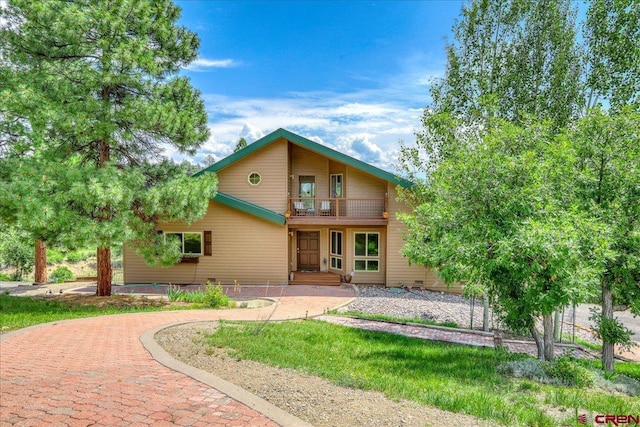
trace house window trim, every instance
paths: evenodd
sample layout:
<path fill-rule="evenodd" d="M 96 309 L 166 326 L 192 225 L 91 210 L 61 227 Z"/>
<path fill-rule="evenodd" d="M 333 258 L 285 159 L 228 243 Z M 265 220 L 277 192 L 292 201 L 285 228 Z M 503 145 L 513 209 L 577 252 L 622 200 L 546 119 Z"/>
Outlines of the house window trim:
<path fill-rule="evenodd" d="M 204 233 L 196 231 L 164 231 L 163 232 L 166 243 L 166 238 L 167 234 L 175 235 L 178 234 L 183 234 L 182 240 L 181 255 L 184 257 L 199 257 L 204 256 Z M 200 237 L 200 253 L 184 253 L 184 234 L 198 234 Z"/>
<path fill-rule="evenodd" d="M 255 186 L 253 187 L 260 185 L 262 181 L 261 174 L 258 172 L 251 172 L 247 177 L 247 182 L 248 182 L 250 186 Z M 253 183 L 251 179 L 252 177 L 253 176 L 257 176 L 258 180 L 257 182 Z"/>
<path fill-rule="evenodd" d="M 344 253 L 344 235 L 343 231 L 339 230 L 330 230 L 330 242 L 329 246 L 330 258 L 330 269 L 337 270 L 343 270 L 344 260 L 343 261 Z M 339 253 L 333 252 L 333 233 L 340 234 L 340 242 Z"/>
<path fill-rule="evenodd" d="M 339 174 L 330 174 L 330 184 L 331 198 L 343 198 L 345 197 L 344 190 L 344 177 L 342 173 L 337 173 Z M 341 194 L 338 196 L 334 190 L 333 185 L 334 181 L 334 177 L 336 177 L 336 183 L 338 182 L 337 177 L 339 177 Z"/>
<path fill-rule="evenodd" d="M 380 232 L 353 232 L 353 243 L 354 241 L 353 252 L 354 257 L 353 260 L 353 271 L 360 273 L 380 273 Z M 365 251 L 368 252 L 368 246 L 367 244 L 369 239 L 368 236 L 373 234 L 377 235 L 378 249 L 378 254 L 375 256 L 369 256 L 367 252 L 365 255 L 356 255 L 356 236 L 359 234 L 365 234 Z M 377 270 L 368 270 L 369 262 L 377 262 Z M 365 270 L 355 268 L 358 261 L 364 261 L 365 265 Z"/>

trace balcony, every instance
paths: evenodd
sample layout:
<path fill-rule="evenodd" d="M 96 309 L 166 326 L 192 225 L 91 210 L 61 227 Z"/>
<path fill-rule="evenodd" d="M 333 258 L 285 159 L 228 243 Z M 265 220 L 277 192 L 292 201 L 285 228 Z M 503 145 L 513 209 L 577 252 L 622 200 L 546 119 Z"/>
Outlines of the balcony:
<path fill-rule="evenodd" d="M 386 198 L 376 199 L 323 198 L 289 198 L 289 209 L 290 215 L 287 221 L 291 224 L 324 224 L 329 225 L 333 224 L 356 225 L 384 225 L 388 222 L 386 217 L 387 209 Z"/>

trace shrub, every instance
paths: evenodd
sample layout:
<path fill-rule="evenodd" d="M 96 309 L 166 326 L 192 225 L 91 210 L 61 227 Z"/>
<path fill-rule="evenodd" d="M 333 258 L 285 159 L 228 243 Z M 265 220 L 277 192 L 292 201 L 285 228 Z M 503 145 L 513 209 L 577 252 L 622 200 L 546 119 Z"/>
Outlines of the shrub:
<path fill-rule="evenodd" d="M 543 367 L 542 362 L 536 359 L 524 359 L 522 360 L 517 360 L 508 362 L 498 366 L 496 371 L 499 373 L 512 376 L 516 378 L 523 378 L 545 383 L 552 382 L 546 373 Z"/>
<path fill-rule="evenodd" d="M 33 239 L 26 233 L 16 228 L 7 226 L 3 228 L 0 223 L 0 232 L 1 236 L 0 243 L 0 265 L 6 265 L 14 268 L 15 272 L 10 276 L 10 280 L 22 280 L 23 276 L 30 273 L 33 269 L 34 263 L 34 256 Z"/>
<path fill-rule="evenodd" d="M 560 383 L 571 386 L 586 387 L 593 386 L 595 379 L 593 372 L 581 365 L 573 358 L 568 356 L 564 356 L 562 357 L 558 357 L 555 361 L 546 363 L 543 366 L 545 373 L 552 378 L 557 379 Z"/>
<path fill-rule="evenodd" d="M 203 304 L 205 306 L 212 308 L 226 307 L 231 305 L 231 300 L 224 292 L 220 284 L 214 286 L 208 281 L 204 292 L 200 290 L 192 292 L 187 292 L 175 286 L 169 286 L 167 290 L 167 296 L 170 301 L 178 301 L 182 302 Z"/>
<path fill-rule="evenodd" d="M 6 274 L 2 273 L 0 273 L 0 281 L 11 281 L 13 280 L 12 277 Z"/>
<path fill-rule="evenodd" d="M 626 394 L 630 396 L 640 396 L 640 381 L 637 380 L 622 374 L 613 374 L 609 372 L 598 371 L 595 377 L 595 384 L 598 386 L 606 389 L 612 391 Z"/>
<path fill-rule="evenodd" d="M 193 303 L 202 304 L 204 299 L 204 293 L 200 290 L 193 291 L 191 292 L 187 292 L 180 288 L 176 286 L 170 285 L 167 290 L 167 296 L 170 301 L 175 301 L 189 303 Z"/>
<path fill-rule="evenodd" d="M 229 306 L 230 302 L 230 298 L 224 293 L 223 289 L 220 284 L 215 286 L 210 283 L 212 282 L 207 282 L 206 288 L 205 290 L 203 303 L 207 306 L 212 308 L 216 308 Z"/>
<path fill-rule="evenodd" d="M 73 274 L 69 268 L 63 266 L 55 269 L 50 276 L 50 279 L 56 283 L 61 283 L 65 281 L 71 281 L 76 279 Z"/>

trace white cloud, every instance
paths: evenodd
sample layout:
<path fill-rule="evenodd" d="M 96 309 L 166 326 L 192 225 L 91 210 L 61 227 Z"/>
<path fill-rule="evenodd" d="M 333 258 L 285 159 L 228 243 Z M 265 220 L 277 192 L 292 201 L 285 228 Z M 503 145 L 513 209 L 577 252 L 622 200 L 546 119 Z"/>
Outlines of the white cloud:
<path fill-rule="evenodd" d="M 208 69 L 217 68 L 227 68 L 236 67 L 240 65 L 240 63 L 232 59 L 214 59 L 198 58 L 185 67 L 184 68 L 185 70 L 194 71 L 204 71 Z"/>
<path fill-rule="evenodd" d="M 249 123 L 246 123 L 239 135 L 238 140 L 243 137 L 247 143 L 251 143 L 265 136 L 264 132 L 259 128 Z"/>
<path fill-rule="evenodd" d="M 444 72 L 439 70 L 439 64 L 430 63 L 428 55 L 419 55 L 407 60 L 402 72 L 378 83 L 378 88 L 339 93 L 328 91 L 289 92 L 273 98 L 250 98 L 232 97 L 219 94 L 205 94 L 204 99 L 208 114 L 211 139 L 204 144 L 196 159 L 212 152 L 219 159 L 231 154 L 240 136 L 251 142 L 279 128 L 284 128 L 309 139 L 386 170 L 395 172 L 401 140 L 408 144 L 415 140 L 414 132 L 422 126 L 420 121 L 424 107 L 430 102 L 428 78 L 441 76 Z"/>
<path fill-rule="evenodd" d="M 219 159 L 231 154 L 240 137 L 244 137 L 249 143 L 279 128 L 284 128 L 309 139 L 384 169 L 393 170 L 399 147 L 398 140 L 412 141 L 414 131 L 420 124 L 420 110 L 408 108 L 396 103 L 380 103 L 352 102 L 353 94 L 342 95 L 333 93 L 308 93 L 303 97 L 296 95 L 271 99 L 245 99 L 231 98 L 219 95 L 204 96 L 209 115 L 210 140 L 204 143 L 196 159 L 211 153 Z"/>

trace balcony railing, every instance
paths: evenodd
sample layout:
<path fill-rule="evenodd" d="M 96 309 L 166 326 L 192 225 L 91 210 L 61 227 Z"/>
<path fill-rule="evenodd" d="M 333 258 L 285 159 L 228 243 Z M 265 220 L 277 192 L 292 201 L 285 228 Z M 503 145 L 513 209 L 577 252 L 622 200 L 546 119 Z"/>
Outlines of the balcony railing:
<path fill-rule="evenodd" d="M 289 198 L 289 210 L 291 217 L 347 217 L 370 218 L 382 218 L 384 213 L 387 211 L 386 204 L 386 199 L 382 198 L 378 199 L 329 198 Z"/>

